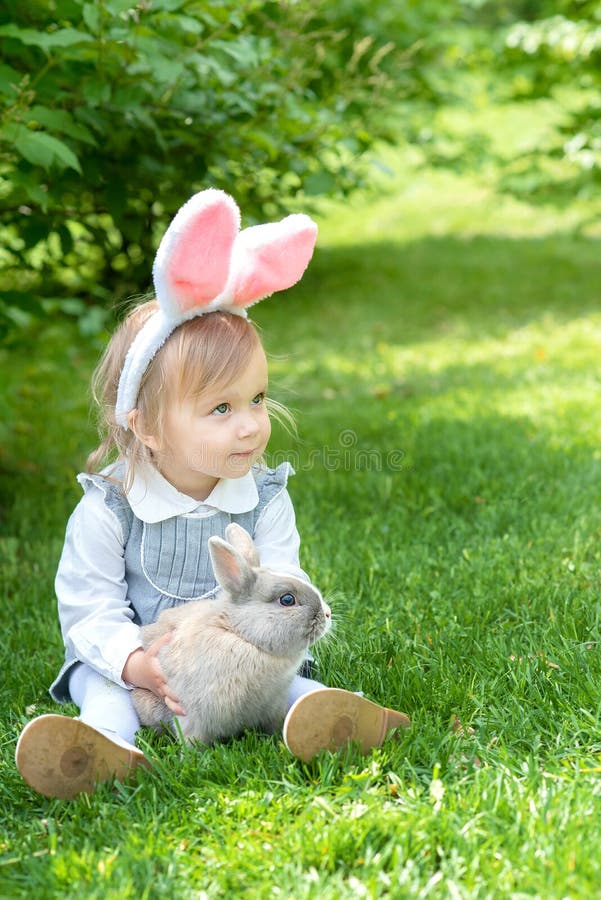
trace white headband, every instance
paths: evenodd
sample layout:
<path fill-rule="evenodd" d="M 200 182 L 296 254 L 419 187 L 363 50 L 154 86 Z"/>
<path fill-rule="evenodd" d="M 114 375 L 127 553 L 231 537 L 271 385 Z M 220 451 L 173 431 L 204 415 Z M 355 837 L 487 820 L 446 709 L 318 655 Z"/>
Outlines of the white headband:
<path fill-rule="evenodd" d="M 153 265 L 153 278 L 159 309 L 146 321 L 129 348 L 120 377 L 115 412 L 116 422 L 128 429 L 128 415 L 136 406 L 141 381 L 150 362 L 176 327 L 188 320 L 215 310 L 222 310 L 245 317 L 247 307 L 276 291 L 288 288 L 300 280 L 311 258 L 317 235 L 317 227 L 311 218 L 303 214 L 290 215 L 280 222 L 240 229 L 240 212 L 233 198 L 219 190 L 209 189 L 193 195 L 179 210 L 161 240 Z"/>

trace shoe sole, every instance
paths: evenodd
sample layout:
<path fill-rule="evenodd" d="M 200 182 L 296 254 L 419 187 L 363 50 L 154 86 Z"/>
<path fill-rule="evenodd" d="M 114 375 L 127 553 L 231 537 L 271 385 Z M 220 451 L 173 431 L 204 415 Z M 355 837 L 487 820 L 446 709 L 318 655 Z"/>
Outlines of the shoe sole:
<path fill-rule="evenodd" d="M 18 741 L 15 754 L 17 768 L 26 782 L 36 791 L 45 796 L 63 799 L 71 799 L 82 793 L 93 793 L 98 784 L 113 779 L 122 781 L 140 765 L 150 765 L 143 753 L 117 745 L 103 734 L 80 720 L 60 715 L 48 714 L 32 720 L 24 729 Z"/>
<path fill-rule="evenodd" d="M 350 742 L 357 742 L 363 755 L 383 743 L 390 731 L 400 728 L 408 728 L 411 724 L 409 718 L 403 714 L 380 706 L 359 695 L 340 689 L 324 688 L 302 696 L 291 706 L 284 723 L 283 735 L 286 746 L 297 757 L 307 762 L 321 750 L 337 751 Z"/>

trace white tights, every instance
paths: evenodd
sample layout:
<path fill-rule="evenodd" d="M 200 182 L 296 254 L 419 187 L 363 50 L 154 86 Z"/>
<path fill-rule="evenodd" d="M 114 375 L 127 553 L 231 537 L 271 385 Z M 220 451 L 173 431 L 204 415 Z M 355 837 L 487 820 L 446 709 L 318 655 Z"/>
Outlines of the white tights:
<path fill-rule="evenodd" d="M 109 735 L 115 733 L 124 741 L 133 744 L 136 731 L 141 726 L 131 698 L 131 692 L 106 678 L 84 664 L 79 664 L 73 669 L 69 682 L 69 689 L 72 699 L 80 709 L 80 719 L 87 724 Z"/>
<path fill-rule="evenodd" d="M 80 709 L 80 719 L 89 725 L 115 739 L 115 735 L 126 743 L 133 744 L 136 732 L 141 725 L 133 704 L 130 691 L 105 678 L 85 664 L 79 663 L 72 671 L 69 682 L 69 689 L 72 699 Z M 323 687 L 321 683 L 297 675 L 292 683 L 288 700 L 288 709 L 301 696 Z"/>

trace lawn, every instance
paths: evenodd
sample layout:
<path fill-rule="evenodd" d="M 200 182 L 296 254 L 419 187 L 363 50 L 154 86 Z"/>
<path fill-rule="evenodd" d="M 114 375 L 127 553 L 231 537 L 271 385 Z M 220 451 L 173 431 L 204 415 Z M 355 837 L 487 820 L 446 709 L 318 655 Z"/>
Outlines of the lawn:
<path fill-rule="evenodd" d="M 597 894 L 601 876 L 601 660 L 601 520 L 599 240 L 593 229 L 578 230 L 575 210 L 535 207 L 496 194 L 487 176 L 407 170 L 394 154 L 388 161 L 396 171 L 380 190 L 323 212 L 319 251 L 300 287 L 255 309 L 271 360 L 272 394 L 295 411 L 299 437 L 275 427 L 271 460 L 291 459 L 298 473 L 290 484 L 302 539 L 302 562 L 332 604 L 335 630 L 317 649 L 320 678 L 332 686 L 347 687 L 411 715 L 413 728 L 363 759 L 354 748 L 303 765 L 290 756 L 279 738 L 252 734 L 212 749 L 181 752 L 174 740 L 145 733 L 143 741 L 156 766 L 132 784 L 109 786 L 69 803 L 38 798 L 20 779 L 12 762 L 17 735 L 30 716 L 55 709 L 46 692 L 62 656 L 52 583 L 65 523 L 79 493 L 73 478 L 94 438 L 84 392 L 99 346 L 66 326 L 43 328 L 32 343 L 0 357 L 6 439 L 3 453 L 1 542 L 3 662 L 0 857 L 0 897 L 79 898 L 200 898 L 503 897 L 586 898 Z"/>

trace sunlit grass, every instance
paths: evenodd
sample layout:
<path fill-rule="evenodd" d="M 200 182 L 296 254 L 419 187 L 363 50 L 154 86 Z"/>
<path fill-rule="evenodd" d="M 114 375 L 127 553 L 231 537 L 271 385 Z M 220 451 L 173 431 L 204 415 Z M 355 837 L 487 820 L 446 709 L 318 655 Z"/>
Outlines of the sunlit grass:
<path fill-rule="evenodd" d="M 528 194 L 507 190 L 508 175 L 507 160 L 513 160 L 508 172 L 522 174 L 529 169 L 528 154 L 537 148 L 546 147 L 563 118 L 561 90 L 558 103 L 544 99 L 526 104 L 514 103 L 491 105 L 487 93 L 479 94 L 476 80 L 461 106 L 443 108 L 432 114 L 431 127 L 424 135 L 424 150 L 414 146 L 395 148 L 383 146 L 373 152 L 372 180 L 369 189 L 350 198 L 343 207 L 331 206 L 322 225 L 322 233 L 328 244 L 342 246 L 386 240 L 392 235 L 399 245 L 426 237 L 452 235 L 467 240 L 475 236 L 520 237 L 532 238 L 572 231 L 599 238 L 601 205 L 592 182 L 589 190 L 561 197 L 549 192 L 544 201 L 533 202 Z M 575 164 L 546 158 L 543 162 L 545 174 L 558 180 L 579 174 L 581 170 Z M 442 166 L 434 171 L 428 163 L 433 154 L 429 143 L 434 140 Z M 586 95 L 580 90 L 577 97 L 569 96 L 569 107 L 585 100 Z M 478 141 L 488 148 L 488 154 L 478 154 Z M 362 214 L 368 196 L 370 215 Z M 471 140 L 476 148 L 465 156 Z"/>

